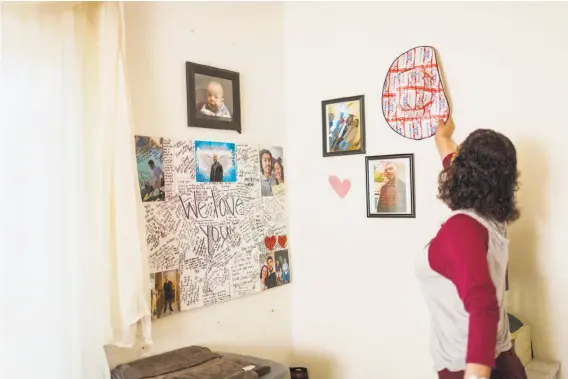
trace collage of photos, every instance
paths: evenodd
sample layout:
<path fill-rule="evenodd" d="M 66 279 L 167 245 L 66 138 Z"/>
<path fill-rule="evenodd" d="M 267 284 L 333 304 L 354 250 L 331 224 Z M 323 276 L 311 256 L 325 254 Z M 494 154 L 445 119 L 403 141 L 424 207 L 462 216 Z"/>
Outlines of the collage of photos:
<path fill-rule="evenodd" d="M 261 286 L 261 290 L 267 290 L 282 285 L 290 283 L 290 275 L 291 275 L 288 250 L 282 250 L 272 251 L 264 255 L 261 260 L 260 274 L 259 274 Z"/>
<path fill-rule="evenodd" d="M 237 183 L 237 156 L 235 143 L 195 140 L 194 144 L 195 164 L 195 178 L 197 183 Z M 138 174 L 142 202 L 165 201 L 162 139 L 143 136 L 135 136 Z M 285 176 L 283 147 L 271 147 L 260 147 L 259 152 L 259 161 L 260 173 L 259 178 L 261 185 L 261 196 L 265 197 L 285 195 Z"/>
<path fill-rule="evenodd" d="M 398 155 L 390 155 L 366 157 L 367 195 L 367 217 L 415 217 L 414 194 L 413 154 L 400 154 Z"/>
<path fill-rule="evenodd" d="M 167 271 L 150 274 L 150 282 L 151 310 L 152 320 L 157 319 L 180 312 L 180 291 L 179 287 L 180 277 L 178 270 L 171 270 Z"/>
<path fill-rule="evenodd" d="M 236 148 L 235 143 L 230 143 L 206 141 L 195 141 L 196 181 L 201 183 L 214 182 L 218 182 L 229 183 L 237 181 Z"/>
<path fill-rule="evenodd" d="M 162 138 L 156 138 L 139 136 L 135 136 L 135 145 L 137 164 L 137 168 L 141 197 L 143 202 L 161 201 L 165 201 L 163 164 L 162 155 Z"/>
<path fill-rule="evenodd" d="M 273 147 L 269 148 L 260 148 L 259 154 L 260 164 L 260 171 L 261 193 L 262 196 L 276 196 L 284 194 L 285 186 L 284 164 L 283 157 L 283 149 L 280 147 Z"/>

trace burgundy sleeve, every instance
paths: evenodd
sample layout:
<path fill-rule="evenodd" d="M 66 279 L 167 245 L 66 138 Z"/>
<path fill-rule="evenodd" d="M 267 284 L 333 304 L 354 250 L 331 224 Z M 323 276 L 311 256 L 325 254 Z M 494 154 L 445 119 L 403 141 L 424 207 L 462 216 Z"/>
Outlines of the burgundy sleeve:
<path fill-rule="evenodd" d="M 454 155 L 456 154 L 454 153 L 449 153 L 443 160 L 443 165 L 444 169 L 447 169 L 450 165 Z"/>
<path fill-rule="evenodd" d="M 493 367 L 495 360 L 495 352 L 499 314 L 499 309 L 495 287 L 491 279 L 487 262 L 488 232 L 484 226 L 474 219 L 464 214 L 459 214 L 450 218 L 442 227 L 433 241 L 429 250 L 430 267 L 453 282 L 469 316 L 468 344 L 466 362 L 480 364 Z"/>

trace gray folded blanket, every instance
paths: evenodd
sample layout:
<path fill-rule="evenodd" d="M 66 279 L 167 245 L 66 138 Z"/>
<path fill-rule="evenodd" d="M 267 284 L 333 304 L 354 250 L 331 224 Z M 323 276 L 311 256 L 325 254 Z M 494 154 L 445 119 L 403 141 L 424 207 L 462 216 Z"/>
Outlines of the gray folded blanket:
<path fill-rule="evenodd" d="M 270 371 L 270 367 L 262 366 L 258 367 L 241 359 L 235 360 L 226 358 L 204 347 L 196 346 L 190 346 L 139 360 L 118 366 L 111 371 L 111 379 L 257 379 Z M 251 369 L 244 371 L 245 366 L 255 366 Z"/>

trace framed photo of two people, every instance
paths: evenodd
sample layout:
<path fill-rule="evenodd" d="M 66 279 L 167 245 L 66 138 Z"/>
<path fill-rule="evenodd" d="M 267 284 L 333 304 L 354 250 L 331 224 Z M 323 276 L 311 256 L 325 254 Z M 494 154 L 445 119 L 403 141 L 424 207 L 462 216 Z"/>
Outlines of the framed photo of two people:
<path fill-rule="evenodd" d="M 227 130 L 233 130 L 241 133 L 240 85 L 239 73 L 227 70 L 189 62 L 186 63 L 188 114 L 188 125 L 191 127 L 198 127 Z"/>
<path fill-rule="evenodd" d="M 322 141 L 323 157 L 337 156 L 359 154 L 364 154 L 366 149 L 365 132 L 365 118 L 364 95 L 359 95 L 322 101 Z"/>
<path fill-rule="evenodd" d="M 365 160 L 366 178 L 366 189 L 367 217 L 416 218 L 415 203 L 414 174 L 414 158 L 413 154 L 397 154 L 395 155 L 367 156 Z"/>

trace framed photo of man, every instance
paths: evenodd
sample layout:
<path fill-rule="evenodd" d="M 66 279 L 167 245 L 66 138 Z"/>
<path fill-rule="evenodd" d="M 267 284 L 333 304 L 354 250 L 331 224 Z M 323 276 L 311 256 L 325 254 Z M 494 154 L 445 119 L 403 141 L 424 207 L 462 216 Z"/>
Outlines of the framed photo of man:
<path fill-rule="evenodd" d="M 365 132 L 365 118 L 364 95 L 359 95 L 322 101 L 322 141 L 323 157 L 359 154 L 364 154 L 366 149 Z"/>
<path fill-rule="evenodd" d="M 188 126 L 227 130 L 233 130 L 241 133 L 240 85 L 239 73 L 227 70 L 190 62 L 186 62 L 187 91 L 188 111 Z"/>
<path fill-rule="evenodd" d="M 414 154 L 396 154 L 394 155 L 368 156 L 365 160 L 366 180 L 366 189 L 367 217 L 416 218 L 415 204 L 414 173 Z"/>

